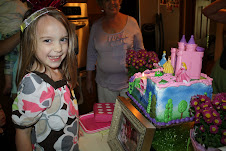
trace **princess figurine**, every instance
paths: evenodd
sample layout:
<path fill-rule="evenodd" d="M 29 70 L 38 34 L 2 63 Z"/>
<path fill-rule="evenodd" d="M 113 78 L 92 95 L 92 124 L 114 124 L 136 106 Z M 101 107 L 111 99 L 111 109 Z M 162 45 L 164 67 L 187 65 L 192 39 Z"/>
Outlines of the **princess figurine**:
<path fill-rule="evenodd" d="M 162 65 L 166 63 L 166 60 L 167 62 L 165 55 L 166 57 L 166 51 L 163 51 L 162 59 L 158 62 L 159 67 L 160 66 L 164 66 Z"/>
<path fill-rule="evenodd" d="M 164 64 L 163 65 L 163 69 L 164 67 L 163 72 L 165 73 L 169 73 L 173 74 L 174 73 L 174 69 L 171 63 L 171 57 L 168 57 L 168 61 Z"/>
<path fill-rule="evenodd" d="M 176 82 L 185 82 L 186 83 L 190 81 L 190 77 L 186 74 L 187 68 L 186 64 L 183 62 L 182 61 L 182 65 L 180 69 L 180 71 L 179 69 L 177 73 L 176 74 Z"/>

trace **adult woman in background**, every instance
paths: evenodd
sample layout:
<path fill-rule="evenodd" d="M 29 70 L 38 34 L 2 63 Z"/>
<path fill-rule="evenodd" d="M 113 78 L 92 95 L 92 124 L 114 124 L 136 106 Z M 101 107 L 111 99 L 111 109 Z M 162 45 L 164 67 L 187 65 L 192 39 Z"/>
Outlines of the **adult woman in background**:
<path fill-rule="evenodd" d="M 132 17 L 119 12 L 122 0 L 97 0 L 98 4 L 102 9 L 104 13 L 104 16 L 95 22 L 92 26 L 88 45 L 87 56 L 87 89 L 90 94 L 93 90 L 92 79 L 92 73 L 95 69 L 96 64 L 96 79 L 98 95 L 98 99 L 100 103 L 109 102 L 114 102 L 118 95 L 126 97 L 126 93 L 128 86 L 128 76 L 126 66 L 126 51 L 129 49 L 139 50 L 140 49 L 144 49 L 142 35 L 139 27 L 136 20 Z"/>

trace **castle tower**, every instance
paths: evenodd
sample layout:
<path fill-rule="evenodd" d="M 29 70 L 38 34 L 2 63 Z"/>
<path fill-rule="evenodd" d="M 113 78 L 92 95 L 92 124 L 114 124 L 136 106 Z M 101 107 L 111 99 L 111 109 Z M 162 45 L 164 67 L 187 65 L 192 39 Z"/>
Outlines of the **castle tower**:
<path fill-rule="evenodd" d="M 197 46 L 196 42 L 195 44 L 194 36 L 192 35 L 188 43 L 185 45 L 185 49 L 184 50 L 179 48 L 177 54 L 176 66 L 175 73 L 181 68 L 181 63 L 184 62 L 186 64 L 187 68 L 187 72 L 186 72 L 188 76 L 192 79 L 200 79 L 202 64 L 202 58 L 204 54 L 204 52 L 199 52 L 196 50 Z M 182 46 L 182 47 L 184 46 L 180 43 L 179 47 Z"/>
<path fill-rule="evenodd" d="M 177 49 L 175 48 L 171 48 L 171 63 L 174 69 L 174 73 L 175 71 L 176 63 L 176 59 Z"/>
<path fill-rule="evenodd" d="M 180 41 L 179 43 L 178 41 L 178 46 L 179 52 L 181 50 L 185 50 L 185 45 L 186 47 L 187 42 L 185 38 L 185 35 L 183 35 Z"/>
<path fill-rule="evenodd" d="M 178 41 L 178 49 L 175 54 L 176 54 L 175 58 L 176 59 L 172 59 L 172 57 L 174 58 L 174 55 L 173 57 L 171 53 L 171 63 L 174 68 L 175 75 L 176 73 L 179 69 L 180 69 L 182 61 L 181 62 L 182 52 L 185 51 L 186 46 L 187 42 L 185 38 L 185 35 L 183 35 L 180 41 L 179 43 Z M 173 52 L 175 51 L 174 49 Z M 171 50 L 172 52 L 172 49 Z"/>
<path fill-rule="evenodd" d="M 197 44 L 195 42 L 194 37 L 192 34 L 191 37 L 189 41 L 186 46 L 186 51 L 191 51 L 195 52 L 196 50 Z"/>

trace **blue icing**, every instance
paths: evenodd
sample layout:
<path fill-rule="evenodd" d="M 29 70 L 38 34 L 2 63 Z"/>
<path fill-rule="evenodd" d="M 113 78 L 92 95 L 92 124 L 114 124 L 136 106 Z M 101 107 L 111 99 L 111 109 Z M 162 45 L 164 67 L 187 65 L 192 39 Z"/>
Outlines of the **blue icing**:
<path fill-rule="evenodd" d="M 156 111 L 157 120 L 159 119 L 162 123 L 163 121 L 163 116 L 164 116 L 162 111 L 165 111 L 166 108 L 165 107 L 168 102 L 169 98 L 173 100 L 173 114 L 172 118 L 175 119 L 180 119 L 181 113 L 178 112 L 178 104 L 183 100 L 184 100 L 189 103 L 186 109 L 183 113 L 183 115 L 182 117 L 184 118 L 189 116 L 189 107 L 190 101 L 192 96 L 197 95 L 204 95 L 204 94 L 206 91 L 208 95 L 206 96 L 211 97 L 212 92 L 209 90 L 211 90 L 211 86 L 206 86 L 205 84 L 201 83 L 196 83 L 188 87 L 187 86 L 171 87 L 160 89 L 156 95 L 158 99 L 156 106 Z"/>
<path fill-rule="evenodd" d="M 202 95 L 207 92 L 207 96 L 211 98 L 212 96 L 212 86 L 210 85 L 208 86 L 202 83 L 196 83 L 189 86 L 170 87 L 164 88 L 158 88 L 155 83 L 154 83 L 149 79 L 147 79 L 147 84 L 146 93 L 142 96 L 139 91 L 135 88 L 133 92 L 132 93 L 133 96 L 146 110 L 148 105 L 149 92 L 151 91 L 153 96 L 155 95 L 157 100 L 156 105 L 156 121 L 159 122 L 164 122 L 164 113 L 166 109 L 166 103 L 167 105 L 169 99 L 172 99 L 173 109 L 172 120 L 180 119 L 181 115 L 181 114 L 178 110 L 178 106 L 181 101 L 184 100 L 187 102 L 187 106 L 186 110 L 182 113 L 182 118 L 190 117 L 189 116 L 189 108 L 191 97 L 200 94 L 198 95 Z"/>

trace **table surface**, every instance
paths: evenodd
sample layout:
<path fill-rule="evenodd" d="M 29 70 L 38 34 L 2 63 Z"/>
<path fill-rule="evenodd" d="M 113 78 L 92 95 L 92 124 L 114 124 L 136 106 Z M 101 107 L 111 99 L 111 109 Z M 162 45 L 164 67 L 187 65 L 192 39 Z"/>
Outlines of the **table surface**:
<path fill-rule="evenodd" d="M 91 134 L 84 132 L 83 128 L 80 125 L 80 129 L 83 133 L 83 137 L 82 135 L 79 139 L 79 150 L 82 151 L 111 151 L 111 150 L 107 142 L 107 140 L 109 129 L 94 133 Z"/>

